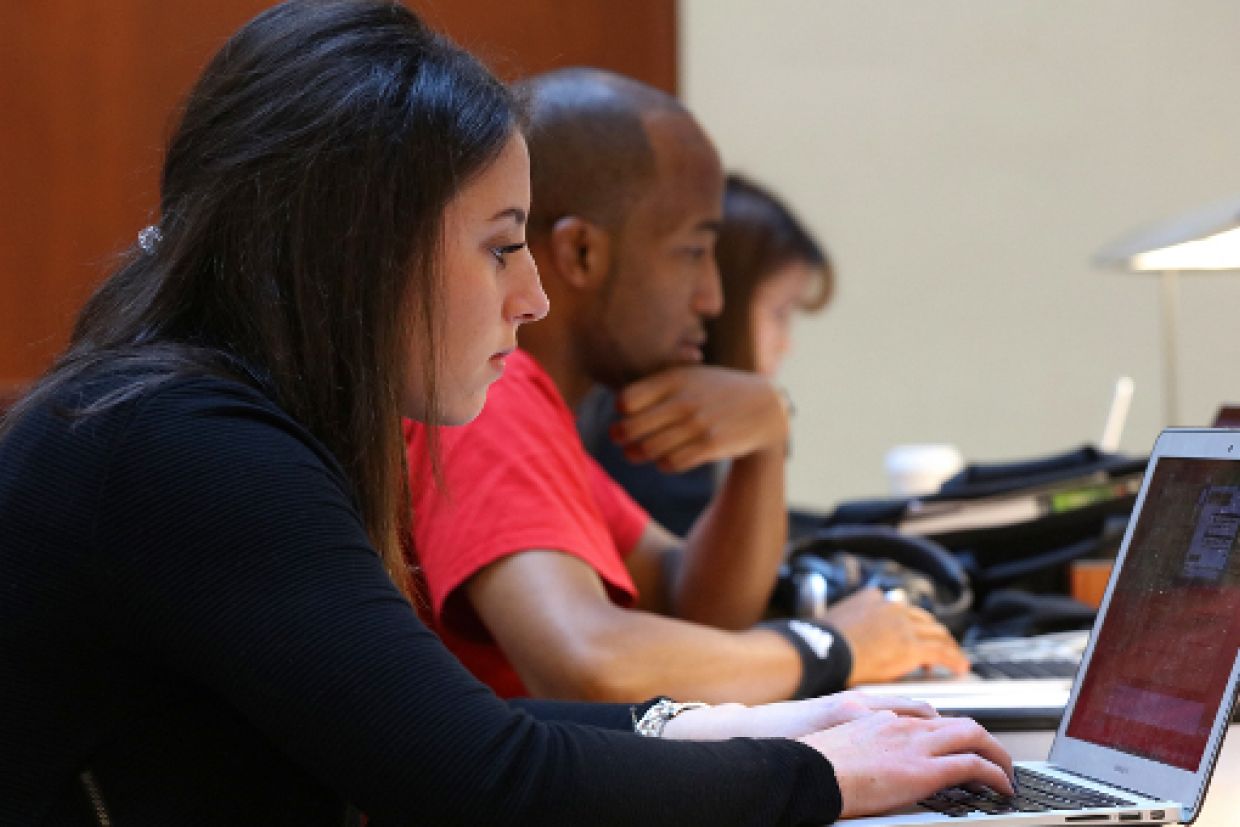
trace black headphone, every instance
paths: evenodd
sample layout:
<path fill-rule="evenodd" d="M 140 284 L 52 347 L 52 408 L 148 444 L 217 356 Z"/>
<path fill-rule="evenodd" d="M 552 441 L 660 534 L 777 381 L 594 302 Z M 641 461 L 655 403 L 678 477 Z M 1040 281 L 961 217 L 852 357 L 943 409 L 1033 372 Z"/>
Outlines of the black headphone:
<path fill-rule="evenodd" d="M 862 588 L 873 585 L 888 594 L 899 593 L 911 603 L 923 607 L 950 628 L 963 619 L 972 602 L 972 592 L 965 569 L 944 547 L 924 537 L 902 534 L 889 526 L 838 526 L 820 530 L 792 544 L 787 562 L 781 573 L 776 599 L 798 617 L 817 618 L 832 603 Z"/>

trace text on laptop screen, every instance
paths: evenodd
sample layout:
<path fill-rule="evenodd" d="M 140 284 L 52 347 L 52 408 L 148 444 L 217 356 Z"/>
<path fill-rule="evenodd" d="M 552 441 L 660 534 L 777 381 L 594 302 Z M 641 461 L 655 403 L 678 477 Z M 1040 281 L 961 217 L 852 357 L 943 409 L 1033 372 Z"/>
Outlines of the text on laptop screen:
<path fill-rule="evenodd" d="M 1240 645 L 1240 624 L 1234 621 L 1240 611 L 1240 552 L 1236 548 L 1240 527 L 1240 461 L 1164 458 L 1158 461 L 1066 732 L 1069 736 L 1191 771 L 1198 769 Z"/>

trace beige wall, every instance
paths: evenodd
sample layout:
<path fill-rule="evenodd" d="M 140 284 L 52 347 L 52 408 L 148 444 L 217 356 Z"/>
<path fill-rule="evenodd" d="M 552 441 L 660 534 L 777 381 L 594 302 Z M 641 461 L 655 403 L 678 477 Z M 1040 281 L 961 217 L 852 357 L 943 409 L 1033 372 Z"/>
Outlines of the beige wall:
<path fill-rule="evenodd" d="M 1098 439 L 1116 376 L 1131 374 L 1137 388 L 1122 448 L 1144 453 L 1163 424 L 1157 286 L 1154 278 L 1101 271 L 1088 263 L 1095 250 L 1136 226 L 1240 193 L 1240 2 L 1220 0 L 681 0 L 681 93 L 716 139 L 727 162 L 782 191 L 831 249 L 842 275 L 838 300 L 825 315 L 803 321 L 784 377 L 798 404 L 789 495 L 797 503 L 824 507 L 842 498 L 884 493 L 883 454 L 894 442 L 954 441 L 969 458 L 992 460 L 1052 452 Z M 1240 275 L 1193 277 L 1182 284 L 1181 410 L 1186 423 L 1206 423 L 1221 400 L 1240 400 Z"/>

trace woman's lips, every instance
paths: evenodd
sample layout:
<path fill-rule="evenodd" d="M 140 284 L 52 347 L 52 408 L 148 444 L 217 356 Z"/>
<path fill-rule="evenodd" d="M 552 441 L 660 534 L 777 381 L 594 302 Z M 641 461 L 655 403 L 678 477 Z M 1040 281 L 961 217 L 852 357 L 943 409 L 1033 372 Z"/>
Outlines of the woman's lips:
<path fill-rule="evenodd" d="M 506 359 L 516 348 L 507 348 L 493 354 L 488 361 L 492 366 L 501 372 L 506 368 Z"/>
<path fill-rule="evenodd" d="M 677 360 L 680 361 L 694 363 L 699 363 L 703 361 L 703 352 L 704 340 L 690 339 L 683 339 L 678 343 L 677 350 Z"/>

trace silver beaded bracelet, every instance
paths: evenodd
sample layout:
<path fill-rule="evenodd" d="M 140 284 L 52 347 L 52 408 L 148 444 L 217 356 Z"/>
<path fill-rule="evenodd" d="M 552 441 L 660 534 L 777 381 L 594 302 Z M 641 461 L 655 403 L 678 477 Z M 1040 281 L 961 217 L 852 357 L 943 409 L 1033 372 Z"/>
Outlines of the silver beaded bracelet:
<path fill-rule="evenodd" d="M 703 708 L 710 705 L 700 702 L 676 702 L 666 698 L 660 698 L 638 719 L 633 714 L 633 725 L 635 733 L 647 737 L 662 737 L 663 730 L 671 720 L 684 712 L 694 709 Z"/>

